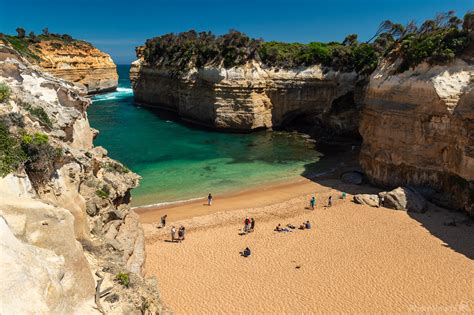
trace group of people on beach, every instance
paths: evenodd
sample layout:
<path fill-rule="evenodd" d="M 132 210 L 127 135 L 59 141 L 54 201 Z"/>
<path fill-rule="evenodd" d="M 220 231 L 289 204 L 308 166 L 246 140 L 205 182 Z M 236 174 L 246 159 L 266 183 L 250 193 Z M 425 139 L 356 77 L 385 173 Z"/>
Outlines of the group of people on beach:
<path fill-rule="evenodd" d="M 254 218 L 245 217 L 243 231 L 246 234 L 250 232 L 253 232 L 255 228 L 255 222 Z"/>
<path fill-rule="evenodd" d="M 180 242 L 185 239 L 185 228 L 184 226 L 180 226 L 178 230 L 178 235 L 176 235 L 176 228 L 177 227 L 173 226 L 171 228 L 171 241 L 173 242 L 178 241 L 176 242 Z"/>
<path fill-rule="evenodd" d="M 295 229 L 297 228 L 293 225 L 289 223 L 284 227 L 282 227 L 281 224 L 278 224 L 274 230 L 274 231 L 279 232 L 292 232 L 291 230 Z M 309 220 L 308 220 L 304 222 L 299 226 L 299 228 L 300 230 L 311 229 L 311 224 Z"/>
<path fill-rule="evenodd" d="M 310 202 L 310 209 L 313 210 L 315 209 L 316 205 L 316 197 L 314 196 L 313 195 L 310 199 L 309 204 Z M 333 203 L 333 199 L 331 194 L 328 198 L 326 207 L 332 207 Z M 343 199 L 347 198 L 346 197 L 346 193 L 344 192 L 343 191 L 340 198 Z"/>

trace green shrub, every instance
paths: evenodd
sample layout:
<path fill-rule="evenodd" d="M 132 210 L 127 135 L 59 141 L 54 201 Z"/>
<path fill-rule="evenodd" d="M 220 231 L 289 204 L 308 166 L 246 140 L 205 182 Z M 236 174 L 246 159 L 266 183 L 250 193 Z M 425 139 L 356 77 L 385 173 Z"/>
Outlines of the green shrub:
<path fill-rule="evenodd" d="M 21 146 L 20 141 L 9 132 L 7 127 L 2 123 L 0 121 L 0 176 L 4 176 L 11 172 L 16 170 L 20 165 L 26 161 L 27 157 Z"/>
<path fill-rule="evenodd" d="M 28 134 L 23 134 L 21 138 L 21 145 L 23 150 L 27 156 L 27 160 L 25 164 L 25 169 L 35 188 L 37 188 L 49 181 L 55 170 L 54 165 L 55 161 L 60 158 L 63 150 L 51 146 L 48 142 L 48 135 L 40 133 L 36 133 L 32 135 Z"/>
<path fill-rule="evenodd" d="M 2 83 L 0 83 L 0 102 L 4 102 L 8 100 L 10 95 L 10 89 L 6 84 Z"/>
<path fill-rule="evenodd" d="M 101 189 L 96 190 L 96 195 L 101 198 L 104 199 L 108 198 L 110 194 L 110 190 L 108 186 L 104 185 L 103 185 Z"/>
<path fill-rule="evenodd" d="M 360 73 L 369 74 L 376 68 L 381 57 L 402 58 L 401 72 L 424 61 L 434 64 L 440 64 L 448 62 L 465 51 L 469 44 L 469 32 L 474 26 L 474 12 L 468 12 L 463 21 L 455 16 L 453 12 L 438 14 L 434 20 L 427 20 L 419 28 L 413 21 L 405 25 L 388 21 L 382 22 L 375 35 L 366 43 L 358 42 L 356 33 L 347 36 L 342 43 L 332 42 L 328 43 L 314 42 L 307 44 L 298 43 L 268 42 L 258 39 L 253 39 L 240 32 L 232 30 L 222 36 L 216 36 L 209 32 L 197 32 L 193 30 L 177 34 L 167 34 L 147 40 L 144 46 L 137 49 L 137 57 L 142 58 L 152 66 L 164 67 L 177 76 L 184 74 L 193 67 L 214 66 L 222 65 L 227 68 L 244 64 L 251 60 L 261 61 L 264 65 L 286 68 L 291 68 L 319 64 L 343 71 L 356 71 Z"/>
<path fill-rule="evenodd" d="M 52 128 L 52 122 L 48 115 L 42 107 L 34 107 L 29 104 L 23 104 L 24 108 L 34 117 L 44 125 L 50 128 Z"/>
<path fill-rule="evenodd" d="M 130 286 L 130 279 L 129 274 L 120 272 L 116 275 L 115 279 L 118 283 L 127 288 Z"/>
<path fill-rule="evenodd" d="M 109 172 L 112 172 L 122 174 L 129 173 L 130 171 L 127 167 L 118 163 L 107 163 L 105 166 L 105 170 Z"/>

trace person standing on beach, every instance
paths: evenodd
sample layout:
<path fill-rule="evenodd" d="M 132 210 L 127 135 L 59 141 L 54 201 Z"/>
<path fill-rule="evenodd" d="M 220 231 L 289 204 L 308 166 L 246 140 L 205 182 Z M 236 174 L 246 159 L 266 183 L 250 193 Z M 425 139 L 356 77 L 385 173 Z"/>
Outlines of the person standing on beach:
<path fill-rule="evenodd" d="M 181 239 L 184 240 L 185 238 L 185 227 L 183 226 L 181 227 L 182 231 L 182 234 Z"/>
<path fill-rule="evenodd" d="M 329 196 L 328 200 L 328 204 L 327 207 L 332 207 L 332 196 Z"/>
<path fill-rule="evenodd" d="M 171 229 L 171 241 L 174 242 L 175 242 L 176 238 L 176 230 L 175 226 L 172 226 Z"/>
<path fill-rule="evenodd" d="M 162 216 L 161 219 L 161 228 L 163 228 L 167 225 L 166 224 L 167 215 L 166 214 Z"/>
<path fill-rule="evenodd" d="M 384 202 L 384 198 L 382 195 L 379 199 L 379 207 L 383 207 Z"/>
<path fill-rule="evenodd" d="M 250 223 L 250 231 L 252 231 L 253 233 L 255 226 L 255 222 L 254 218 L 251 218 Z"/>
<path fill-rule="evenodd" d="M 249 217 L 246 217 L 244 221 L 244 233 L 248 233 L 250 228 L 250 221 Z"/>
<path fill-rule="evenodd" d="M 213 197 L 212 197 L 211 193 L 209 193 L 208 198 L 208 206 L 211 206 L 212 204 Z"/>
<path fill-rule="evenodd" d="M 310 206 L 313 211 L 315 208 L 316 199 L 315 196 L 312 196 L 311 200 L 310 201 Z"/>

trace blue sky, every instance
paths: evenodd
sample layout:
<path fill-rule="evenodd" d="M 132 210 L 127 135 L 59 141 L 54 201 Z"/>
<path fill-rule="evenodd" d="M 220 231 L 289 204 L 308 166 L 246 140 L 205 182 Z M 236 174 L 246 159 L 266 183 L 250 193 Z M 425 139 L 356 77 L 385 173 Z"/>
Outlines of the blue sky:
<path fill-rule="evenodd" d="M 271 40 L 296 42 L 325 41 L 341 41 L 347 34 L 357 33 L 362 40 L 370 38 L 381 21 L 387 19 L 403 23 L 413 20 L 419 22 L 432 17 L 438 12 L 453 10 L 461 17 L 468 11 L 474 9 L 474 0 L 332 0 L 319 1 L 299 0 L 288 1 L 250 0 L 210 0 L 194 1 L 188 0 L 148 1 L 62 0 L 41 1 L 35 0 L 1 0 L 0 9 L 0 32 L 14 34 L 17 26 L 40 33 L 42 28 L 49 27 L 50 32 L 59 33 L 67 33 L 76 38 L 90 41 L 100 49 L 109 53 L 118 64 L 130 63 L 135 57 L 134 48 L 149 38 L 166 33 L 185 31 L 191 29 L 202 31 L 210 30 L 217 34 L 222 34 L 232 28 L 244 32 L 253 37 Z"/>

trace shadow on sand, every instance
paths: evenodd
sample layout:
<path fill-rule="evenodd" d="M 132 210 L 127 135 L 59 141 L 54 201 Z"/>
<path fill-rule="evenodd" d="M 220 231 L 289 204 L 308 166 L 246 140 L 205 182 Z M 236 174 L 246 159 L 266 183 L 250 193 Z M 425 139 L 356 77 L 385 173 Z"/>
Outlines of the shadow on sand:
<path fill-rule="evenodd" d="M 454 210 L 444 209 L 429 202 L 428 211 L 424 213 L 416 213 L 408 212 L 408 215 L 415 220 L 432 235 L 444 242 L 444 246 L 450 248 L 474 261 L 474 218 L 469 218 L 467 214 Z M 328 153 L 318 162 L 305 165 L 305 170 L 302 176 L 307 178 L 320 185 L 343 192 L 350 194 L 377 194 L 382 191 L 385 191 L 391 187 L 376 187 L 369 184 L 366 179 L 362 185 L 347 184 L 340 180 L 343 173 L 350 171 L 361 171 L 358 161 L 358 151 L 347 151 L 334 154 L 335 153 Z"/>

